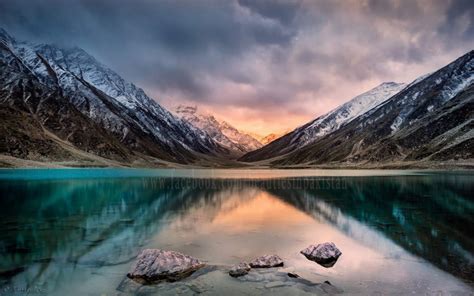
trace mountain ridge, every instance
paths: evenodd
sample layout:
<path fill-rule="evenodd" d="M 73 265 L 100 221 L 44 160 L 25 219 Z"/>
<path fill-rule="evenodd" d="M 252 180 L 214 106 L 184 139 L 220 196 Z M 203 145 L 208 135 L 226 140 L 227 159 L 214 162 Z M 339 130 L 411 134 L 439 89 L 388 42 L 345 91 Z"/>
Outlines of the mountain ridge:
<path fill-rule="evenodd" d="M 17 41 L 3 29 L 0 33 L 1 85 L 4 92 L 0 98 L 2 105 L 14 109 L 23 105 L 32 118 L 41 122 L 52 120 L 53 112 L 49 109 L 39 115 L 37 108 L 69 109 L 64 112 L 80 113 L 101 128 L 100 136 L 106 144 L 111 136 L 122 152 L 126 151 L 127 157 L 122 157 L 121 161 L 127 162 L 133 159 L 145 160 L 149 156 L 160 160 L 181 163 L 189 163 L 199 160 L 198 153 L 215 157 L 227 151 L 203 132 L 173 115 L 145 94 L 143 90 L 126 81 L 117 74 L 97 61 L 94 57 L 77 47 L 65 49 L 46 44 L 33 44 L 26 42 Z M 15 154 L 5 142 L 0 152 L 15 156 Z M 50 101 L 51 105 L 42 105 L 44 97 L 50 97 L 54 93 L 55 99 Z M 72 145 L 77 145 L 82 141 L 87 141 L 94 135 L 82 134 L 82 140 L 78 140 Z M 39 87 L 44 93 L 38 97 L 32 92 Z M 93 154 L 96 147 L 82 147 Z M 55 135 L 58 131 L 47 130 Z M 36 100 L 27 100 L 28 96 Z M 17 96 L 10 95 L 18 92 Z M 62 140 L 66 140 L 62 134 Z"/>
<path fill-rule="evenodd" d="M 347 123 L 382 103 L 393 95 L 398 92 L 407 85 L 403 83 L 385 82 L 353 98 L 325 114 L 301 126 L 277 139 L 273 140 L 271 144 L 242 156 L 241 160 L 246 161 L 260 160 L 265 159 L 265 154 L 269 158 L 285 154 L 300 148 L 338 129 L 343 125 Z"/>
<path fill-rule="evenodd" d="M 300 164 L 315 165 L 328 164 L 351 165 L 358 164 L 407 162 L 420 161 L 444 161 L 460 159 L 472 159 L 474 155 L 474 141 L 472 131 L 474 127 L 473 85 L 474 77 L 474 51 L 470 51 L 444 67 L 414 82 L 378 106 L 361 115 L 339 129 L 319 139 L 315 142 L 300 148 L 285 155 L 267 158 L 271 166 L 290 166 Z M 265 158 L 254 158 L 250 152 L 240 160 L 260 161 Z"/>

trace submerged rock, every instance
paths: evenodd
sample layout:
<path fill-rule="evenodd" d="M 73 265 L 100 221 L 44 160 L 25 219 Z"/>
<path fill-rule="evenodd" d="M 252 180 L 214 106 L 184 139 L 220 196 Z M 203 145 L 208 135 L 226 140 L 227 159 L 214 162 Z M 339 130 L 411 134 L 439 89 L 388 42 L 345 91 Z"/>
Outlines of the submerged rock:
<path fill-rule="evenodd" d="M 175 295 L 179 294 L 190 295 L 195 295 L 201 293 L 206 293 L 212 289 L 212 284 L 208 283 L 205 279 L 208 275 L 217 272 L 221 273 L 217 266 L 205 265 L 204 267 L 194 272 L 183 281 L 168 282 L 165 284 L 151 284 L 133 280 L 127 277 L 123 278 L 117 287 L 116 290 L 120 292 L 117 296 L 134 295 Z"/>
<path fill-rule="evenodd" d="M 283 260 L 277 255 L 263 255 L 250 262 L 250 266 L 253 268 L 267 268 L 283 266 L 284 264 Z"/>
<path fill-rule="evenodd" d="M 257 294 L 255 288 L 263 292 L 259 294 L 274 295 L 270 293 L 274 288 L 278 289 L 278 295 L 299 295 L 308 293 L 312 295 L 333 295 L 343 291 L 327 283 L 320 283 L 311 281 L 302 277 L 292 277 L 288 276 L 288 269 L 283 272 L 279 269 L 253 269 L 248 275 L 238 278 L 239 281 L 247 284 L 241 286 L 246 287 L 251 287 L 254 292 L 248 293 L 236 293 L 239 294 L 252 295 Z M 265 291 L 266 288 L 270 291 Z"/>
<path fill-rule="evenodd" d="M 319 286 L 325 293 L 331 295 L 340 294 L 344 292 L 343 290 L 332 285 L 329 281 L 322 282 Z"/>
<path fill-rule="evenodd" d="M 292 278 L 299 278 L 299 275 L 295 273 L 291 272 L 288 272 L 287 275 Z"/>
<path fill-rule="evenodd" d="M 229 272 L 229 275 L 233 277 L 239 277 L 248 274 L 249 270 L 250 272 L 251 267 L 250 265 L 244 262 L 242 262 L 238 264 L 233 266 L 232 267 Z"/>
<path fill-rule="evenodd" d="M 324 243 L 316 245 L 311 245 L 305 249 L 300 252 L 302 254 L 309 260 L 313 261 L 325 267 L 331 267 L 335 264 L 339 257 L 342 253 L 336 246 L 334 243 L 330 242 L 331 243 Z"/>
<path fill-rule="evenodd" d="M 147 284 L 157 282 L 161 280 L 174 281 L 181 279 L 190 275 L 195 271 L 204 266 L 204 264 L 197 259 L 187 255 L 182 254 L 178 252 L 161 250 L 159 249 L 144 249 L 139 255 L 136 263 L 132 266 L 131 270 L 126 276 L 138 282 Z"/>

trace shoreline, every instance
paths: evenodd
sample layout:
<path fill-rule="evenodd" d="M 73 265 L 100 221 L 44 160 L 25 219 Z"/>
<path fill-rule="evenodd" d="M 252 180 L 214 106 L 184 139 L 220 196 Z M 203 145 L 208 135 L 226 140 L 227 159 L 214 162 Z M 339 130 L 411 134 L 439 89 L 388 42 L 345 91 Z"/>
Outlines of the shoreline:
<path fill-rule="evenodd" d="M 413 170 L 468 171 L 474 170 L 474 160 L 435 162 L 403 162 L 381 163 L 336 163 L 311 165 L 305 164 L 282 166 L 274 166 L 266 164 L 258 163 L 253 164 L 249 163 L 218 164 L 182 164 L 167 162 L 157 163 L 153 164 L 149 163 L 134 163 L 100 162 L 78 161 L 45 161 L 29 160 L 0 155 L 0 169 L 94 169 L 102 169 L 106 168 L 113 169 L 167 169 L 208 170 L 212 169 L 219 170 L 319 170 Z"/>

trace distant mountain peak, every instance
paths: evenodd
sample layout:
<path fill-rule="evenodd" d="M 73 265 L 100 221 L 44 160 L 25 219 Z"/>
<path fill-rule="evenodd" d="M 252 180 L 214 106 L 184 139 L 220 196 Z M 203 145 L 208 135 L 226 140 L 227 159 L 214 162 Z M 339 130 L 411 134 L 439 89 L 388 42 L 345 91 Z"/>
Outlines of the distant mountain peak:
<path fill-rule="evenodd" d="M 249 133 L 251 136 L 258 140 L 261 144 L 266 145 L 273 141 L 290 132 L 292 130 L 285 130 L 284 132 L 272 133 L 271 133 L 264 135 L 259 134 L 255 133 Z"/>
<path fill-rule="evenodd" d="M 212 114 L 198 112 L 200 111 L 197 106 L 178 105 L 175 109 L 175 113 L 181 118 L 198 128 L 204 131 L 213 139 L 220 144 L 228 149 L 236 156 L 240 156 L 246 153 L 259 148 L 263 145 L 252 136 L 239 130 L 227 122 L 216 119 Z"/>

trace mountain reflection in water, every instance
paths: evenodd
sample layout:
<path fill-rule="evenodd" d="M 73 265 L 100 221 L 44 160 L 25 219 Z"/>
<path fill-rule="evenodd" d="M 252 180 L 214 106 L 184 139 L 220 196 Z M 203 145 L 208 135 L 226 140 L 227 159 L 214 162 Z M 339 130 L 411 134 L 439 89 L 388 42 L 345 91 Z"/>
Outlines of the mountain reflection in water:
<path fill-rule="evenodd" d="M 246 258 L 272 250 L 276 243 L 292 249 L 299 238 L 311 236 L 312 230 L 301 227 L 317 221 L 335 228 L 349 238 L 381 254 L 389 254 L 394 245 L 471 284 L 474 277 L 474 242 L 472 238 L 474 210 L 474 183 L 472 175 L 454 174 L 435 174 L 431 175 L 409 176 L 323 178 L 311 177 L 286 179 L 284 183 L 275 180 L 199 179 L 145 177 L 123 178 L 55 180 L 0 180 L 0 205 L 0 285 L 33 285 L 46 282 L 48 290 L 55 291 L 67 273 L 73 272 L 78 266 L 97 267 L 109 267 L 120 266 L 120 272 L 127 269 L 141 248 L 152 246 L 173 247 L 213 263 L 230 264 L 233 257 Z M 351 254 L 351 250 L 342 246 L 343 257 L 370 256 L 370 254 Z M 246 236 L 245 249 L 238 241 L 240 236 Z M 320 228 L 331 237 L 330 228 Z M 216 240 L 214 246 L 208 240 Z"/>

